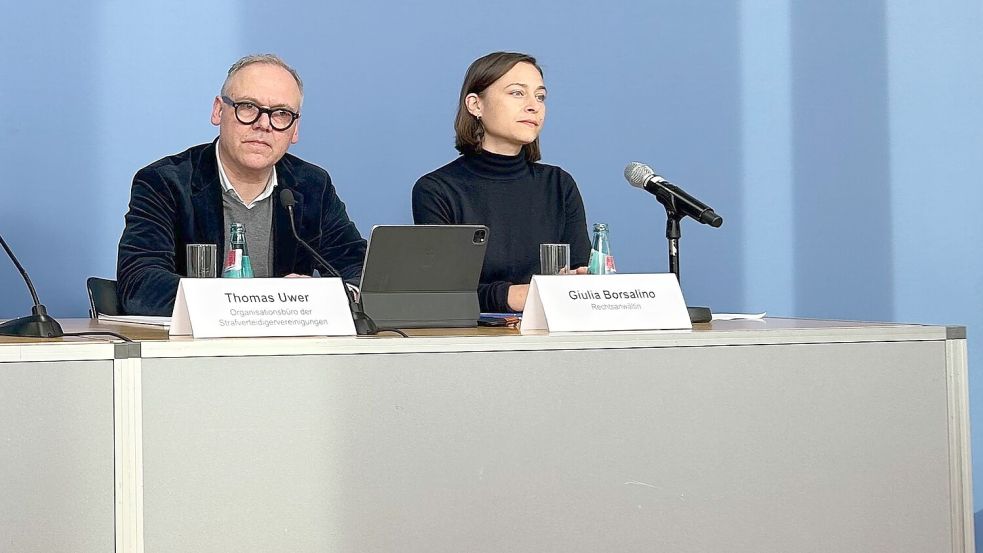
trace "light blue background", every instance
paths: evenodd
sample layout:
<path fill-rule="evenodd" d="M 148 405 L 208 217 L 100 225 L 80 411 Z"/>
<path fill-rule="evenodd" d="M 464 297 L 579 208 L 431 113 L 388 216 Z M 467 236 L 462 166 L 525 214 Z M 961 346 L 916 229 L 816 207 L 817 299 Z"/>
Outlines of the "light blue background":
<path fill-rule="evenodd" d="M 418 176 L 454 158 L 451 123 L 462 75 L 472 59 L 496 49 L 526 51 L 540 58 L 550 92 L 548 121 L 542 137 L 544 161 L 565 167 L 580 183 L 590 222 L 608 222 L 620 271 L 665 271 L 664 212 L 655 200 L 626 184 L 621 174 L 627 161 L 642 160 L 711 205 L 726 219 L 720 230 L 685 222 L 682 241 L 682 278 L 687 301 L 722 311 L 767 311 L 773 315 L 956 324 L 969 326 L 971 365 L 981 356 L 975 332 L 983 320 L 983 220 L 978 216 L 983 200 L 977 169 L 983 153 L 983 5 L 977 0 L 894 1 L 880 0 L 749 0 L 618 2 L 572 1 L 468 3 L 458 2 L 266 3 L 228 0 L 212 2 L 5 3 L 0 86 L 0 230 L 32 274 L 43 301 L 58 318 L 86 315 L 85 276 L 114 276 L 116 251 L 132 175 L 141 165 L 215 137 L 208 112 L 229 65 L 244 53 L 274 51 L 296 66 L 307 83 L 300 141 L 291 151 L 329 169 L 363 235 L 376 223 L 410 223 L 409 191 Z M 27 292 L 10 264 L 0 260 L 0 318 L 24 315 L 31 308 Z M 971 374 L 973 427 L 983 429 L 981 378 Z M 983 506 L 983 475 L 976 473 L 976 503 Z M 982 432 L 975 433 L 973 450 L 983 452 Z"/>

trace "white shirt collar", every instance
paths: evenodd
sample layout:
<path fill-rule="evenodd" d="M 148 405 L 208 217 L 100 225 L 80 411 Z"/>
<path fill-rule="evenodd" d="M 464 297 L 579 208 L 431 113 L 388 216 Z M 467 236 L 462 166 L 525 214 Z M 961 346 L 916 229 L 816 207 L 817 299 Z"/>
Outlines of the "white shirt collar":
<path fill-rule="evenodd" d="M 253 201 L 247 204 L 241 197 L 232 185 L 225 171 L 220 155 L 220 149 L 216 140 L 216 156 L 219 172 L 220 182 L 224 192 L 232 191 L 236 199 L 248 209 L 252 208 L 259 202 L 271 196 L 278 183 L 275 165 L 272 169 L 270 178 L 263 192 L 256 197 Z"/>

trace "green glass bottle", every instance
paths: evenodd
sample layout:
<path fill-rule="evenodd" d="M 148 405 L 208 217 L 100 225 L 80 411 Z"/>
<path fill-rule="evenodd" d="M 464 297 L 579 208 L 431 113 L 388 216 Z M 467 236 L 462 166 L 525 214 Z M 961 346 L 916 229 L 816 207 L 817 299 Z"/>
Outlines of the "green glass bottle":
<path fill-rule="evenodd" d="M 253 273 L 246 243 L 245 230 L 243 223 L 231 223 L 229 233 L 229 245 L 227 251 L 225 264 L 222 275 L 225 278 L 253 278 Z"/>
<path fill-rule="evenodd" d="M 592 247 L 588 267 L 588 272 L 595 275 L 612 274 L 616 272 L 614 260 L 611 251 L 607 225 L 603 223 L 596 223 L 594 226 L 594 234 L 592 242 Z"/>

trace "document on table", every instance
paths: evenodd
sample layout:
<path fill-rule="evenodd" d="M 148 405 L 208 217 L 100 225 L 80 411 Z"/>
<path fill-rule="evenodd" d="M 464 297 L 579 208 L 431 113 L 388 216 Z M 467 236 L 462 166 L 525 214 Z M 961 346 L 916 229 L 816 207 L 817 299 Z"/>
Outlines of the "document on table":
<path fill-rule="evenodd" d="M 125 315 L 99 315 L 98 320 L 104 322 L 109 322 L 131 324 L 165 327 L 169 327 L 171 323 L 171 317 L 167 316 L 147 316 Z"/>
<path fill-rule="evenodd" d="M 712 320 L 760 320 L 765 317 L 766 313 L 762 312 L 763 313 L 752 314 L 730 313 L 712 313 Z"/>

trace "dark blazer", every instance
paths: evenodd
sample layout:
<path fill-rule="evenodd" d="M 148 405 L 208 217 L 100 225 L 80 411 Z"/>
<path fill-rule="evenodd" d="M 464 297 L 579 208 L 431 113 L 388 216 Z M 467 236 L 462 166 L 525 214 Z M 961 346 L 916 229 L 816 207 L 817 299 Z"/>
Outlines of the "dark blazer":
<path fill-rule="evenodd" d="M 192 243 L 212 243 L 218 245 L 220 266 L 227 245 L 222 206 L 222 192 L 215 150 L 215 141 L 160 160 L 138 171 L 133 180 L 129 209 L 125 217 L 125 228 L 119 242 L 117 272 L 119 301 L 123 310 L 128 314 L 168 315 L 172 312 L 180 276 L 186 274 L 186 245 Z M 276 165 L 278 185 L 273 195 L 273 226 L 271 234 L 274 254 L 272 275 L 283 276 L 290 273 L 311 274 L 315 267 L 311 255 L 299 245 L 291 234 L 287 212 L 280 202 L 278 190 L 291 189 L 296 200 L 294 215 L 298 233 L 348 280 L 357 281 L 361 274 L 367 244 L 349 218 L 327 172 L 288 153 Z"/>

